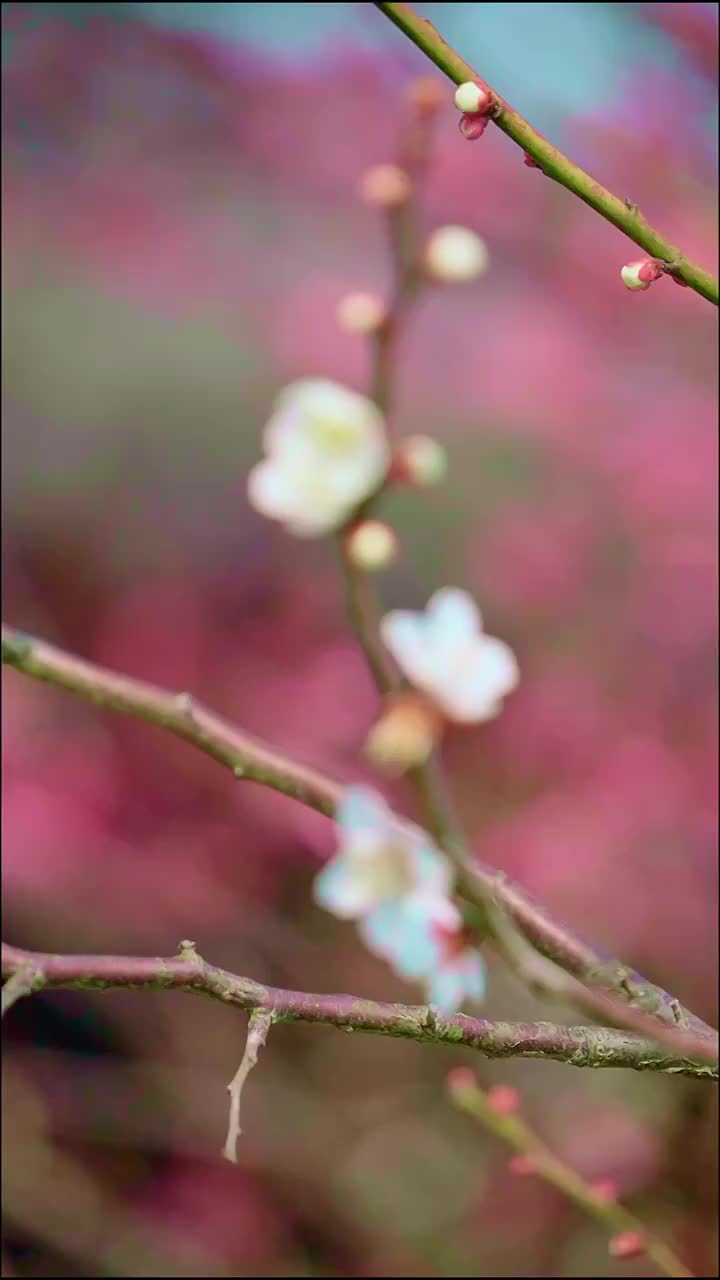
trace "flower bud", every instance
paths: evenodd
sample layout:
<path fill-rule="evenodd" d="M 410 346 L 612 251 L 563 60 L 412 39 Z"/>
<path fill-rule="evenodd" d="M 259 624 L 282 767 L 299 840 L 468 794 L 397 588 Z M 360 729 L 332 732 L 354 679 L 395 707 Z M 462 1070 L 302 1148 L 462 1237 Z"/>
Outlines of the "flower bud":
<path fill-rule="evenodd" d="M 424 115 L 430 115 L 439 109 L 446 101 L 444 84 L 437 78 L 426 76 L 417 79 L 410 84 L 408 95 L 411 105 L 419 112 Z"/>
<path fill-rule="evenodd" d="M 528 152 L 524 152 L 523 163 L 528 167 L 537 169 L 541 169 L 541 167 Z"/>
<path fill-rule="evenodd" d="M 459 129 L 463 137 L 467 140 L 476 140 L 481 137 L 487 128 L 488 120 L 486 117 L 474 114 L 464 114 L 461 118 L 459 124 Z"/>
<path fill-rule="evenodd" d="M 375 166 L 366 171 L 361 180 L 360 187 L 360 194 L 365 203 L 378 208 L 395 208 L 404 204 L 409 198 L 412 188 L 411 180 L 408 174 L 398 166 L 390 163 Z"/>
<path fill-rule="evenodd" d="M 447 1075 L 446 1082 L 450 1094 L 455 1098 L 460 1098 L 464 1095 L 475 1093 L 477 1090 L 477 1085 L 475 1075 L 471 1068 L 467 1067 L 458 1067 L 451 1070 Z"/>
<path fill-rule="evenodd" d="M 528 1176 L 534 1174 L 536 1170 L 531 1158 L 524 1154 L 516 1154 L 510 1160 L 508 1164 L 509 1171 L 515 1176 Z"/>
<path fill-rule="evenodd" d="M 499 1085 L 491 1087 L 487 1094 L 487 1100 L 491 1109 L 498 1115 L 508 1115 L 517 1113 L 520 1109 L 521 1099 L 519 1092 L 513 1087 L 505 1085 Z"/>
<path fill-rule="evenodd" d="M 611 1257 L 625 1260 L 642 1256 L 646 1250 L 646 1242 L 642 1233 L 637 1231 L 627 1231 L 615 1235 L 609 1242 L 608 1251 Z"/>
<path fill-rule="evenodd" d="M 414 693 L 400 693 L 386 700 L 386 708 L 381 718 L 371 730 L 366 743 L 366 754 L 378 766 L 392 772 L 401 772 L 426 761 L 440 735 L 441 721 L 438 712 L 429 701 Z"/>
<path fill-rule="evenodd" d="M 598 1179 L 590 1184 L 590 1189 L 596 1198 L 606 1203 L 611 1203 L 616 1201 L 619 1195 L 617 1184 L 611 1179 Z"/>
<path fill-rule="evenodd" d="M 393 463 L 391 474 L 397 479 L 419 487 L 429 487 L 444 479 L 447 472 L 448 462 L 446 451 L 439 443 L 430 437 L 422 435 L 414 435 L 402 442 Z"/>
<path fill-rule="evenodd" d="M 346 538 L 346 546 L 349 557 L 354 566 L 368 572 L 375 572 L 386 568 L 396 557 L 398 546 L 395 533 L 386 523 L 375 520 L 363 520 L 350 529 Z"/>
<path fill-rule="evenodd" d="M 485 114 L 492 107 L 492 99 L 486 89 L 474 82 L 465 82 L 457 87 L 454 99 L 456 108 L 464 114 Z"/>
<path fill-rule="evenodd" d="M 648 258 L 627 263 L 621 270 L 621 275 L 623 282 L 628 289 L 635 291 L 648 289 L 651 283 L 663 274 L 661 270 L 653 260 Z"/>
<path fill-rule="evenodd" d="M 488 252 L 485 243 L 471 229 L 461 226 L 447 226 L 438 229 L 431 235 L 426 245 L 424 255 L 424 264 L 427 274 L 434 280 L 445 283 L 463 283 L 471 281 L 483 273 L 488 267 Z"/>
<path fill-rule="evenodd" d="M 374 333 L 380 328 L 386 317 L 385 305 L 380 298 L 372 294 L 358 292 L 349 294 L 342 298 L 338 305 L 336 315 L 339 327 L 350 334 L 364 335 Z"/>

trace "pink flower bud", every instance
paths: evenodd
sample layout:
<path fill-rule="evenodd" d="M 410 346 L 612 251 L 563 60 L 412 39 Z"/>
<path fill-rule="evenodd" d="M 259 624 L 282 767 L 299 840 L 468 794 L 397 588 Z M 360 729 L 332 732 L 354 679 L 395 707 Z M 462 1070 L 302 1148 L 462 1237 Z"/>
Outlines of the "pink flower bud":
<path fill-rule="evenodd" d="M 348 333 L 364 335 L 376 332 L 381 326 L 386 317 L 386 309 L 381 299 L 375 295 L 357 292 L 349 294 L 342 298 L 338 305 L 336 314 L 339 327 Z"/>
<path fill-rule="evenodd" d="M 517 1154 L 511 1158 L 508 1164 L 509 1171 L 515 1176 L 529 1176 L 536 1172 L 535 1167 L 530 1157 L 523 1154 Z"/>
<path fill-rule="evenodd" d="M 463 137 L 467 140 L 476 140 L 482 136 L 488 124 L 488 118 L 480 115 L 472 114 L 464 114 L 461 118 L 459 124 L 459 129 Z"/>
<path fill-rule="evenodd" d="M 663 273 L 661 269 L 652 258 L 640 259 L 627 264 L 621 269 L 621 275 L 623 282 L 627 288 L 633 291 L 646 290 L 652 282 L 658 279 Z"/>
<path fill-rule="evenodd" d="M 507 1115 L 516 1113 L 520 1110 L 521 1102 L 520 1094 L 515 1088 L 505 1085 L 497 1085 L 488 1090 L 487 1099 L 492 1110 L 499 1115 Z"/>
<path fill-rule="evenodd" d="M 356 567 L 367 572 L 376 572 L 385 568 L 396 558 L 398 546 L 397 539 L 393 530 L 383 522 L 375 520 L 364 520 L 355 525 L 347 534 L 346 545 L 350 559 Z"/>
<path fill-rule="evenodd" d="M 404 204 L 410 197 L 412 185 L 409 175 L 396 164 L 381 164 L 368 169 L 361 179 L 360 192 L 362 199 L 371 206 L 382 208 L 395 208 Z"/>
<path fill-rule="evenodd" d="M 541 170 L 541 167 L 528 152 L 524 152 L 523 164 L 529 167 Z"/>
<path fill-rule="evenodd" d="M 454 99 L 456 108 L 464 114 L 485 114 L 492 108 L 492 100 L 490 95 L 484 87 L 475 82 L 465 82 L 457 87 Z"/>
<path fill-rule="evenodd" d="M 595 1197 L 606 1203 L 611 1203 L 618 1199 L 619 1192 L 616 1183 L 611 1179 L 598 1179 L 590 1184 L 590 1189 Z"/>
<path fill-rule="evenodd" d="M 474 1073 L 470 1067 L 458 1067 L 449 1072 L 446 1079 L 447 1086 L 452 1096 L 458 1097 L 465 1093 L 474 1093 L 477 1089 L 477 1083 Z"/>
<path fill-rule="evenodd" d="M 615 1235 L 609 1242 L 608 1251 L 611 1257 L 626 1260 L 642 1256 L 646 1250 L 646 1241 L 642 1233 L 637 1231 L 627 1231 Z"/>
<path fill-rule="evenodd" d="M 677 276 L 668 272 L 664 274 L 668 274 L 674 283 L 680 287 L 686 288 L 688 287 L 685 281 L 682 280 Z"/>

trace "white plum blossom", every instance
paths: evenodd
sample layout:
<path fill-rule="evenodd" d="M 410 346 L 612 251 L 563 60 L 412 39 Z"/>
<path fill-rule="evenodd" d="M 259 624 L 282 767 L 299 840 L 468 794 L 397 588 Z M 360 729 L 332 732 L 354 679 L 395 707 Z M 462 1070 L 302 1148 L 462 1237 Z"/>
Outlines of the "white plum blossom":
<path fill-rule="evenodd" d="M 433 846 L 428 836 L 420 829 L 409 824 L 401 826 L 378 793 L 362 785 L 345 789 L 336 817 L 340 832 L 340 847 L 335 855 L 314 880 L 314 896 L 319 905 L 341 918 L 360 919 L 382 904 L 416 904 L 419 899 L 447 899 L 452 888 L 453 874 L 450 864 Z"/>
<path fill-rule="evenodd" d="M 433 595 L 425 612 L 392 611 L 381 620 L 382 639 L 404 674 L 415 687 L 428 695 L 450 720 L 465 723 L 476 723 L 491 719 L 499 712 L 502 700 L 518 684 L 519 674 L 516 658 L 507 643 L 483 633 L 481 616 L 471 597 L 460 589 L 444 588 Z"/>
<path fill-rule="evenodd" d="M 303 537 L 319 536 L 338 528 L 383 481 L 391 459 L 383 415 L 370 399 L 334 382 L 320 379 L 303 379 L 288 386 L 277 399 L 274 413 L 265 427 L 263 441 L 267 457 L 253 468 L 248 479 L 249 502 L 262 514 L 282 522 L 292 534 Z"/>
<path fill-rule="evenodd" d="M 487 91 L 475 82 L 468 81 L 459 85 L 454 96 L 455 105 L 459 111 L 465 114 L 471 114 L 482 113 L 488 110 L 491 105 L 491 98 Z"/>
<path fill-rule="evenodd" d="M 353 786 L 345 790 L 337 815 L 340 832 L 340 849 L 315 879 L 314 894 L 317 903 L 340 918 L 357 920 L 360 934 L 369 950 L 387 961 L 403 979 L 423 982 L 428 1001 L 446 1013 L 458 1010 L 465 998 L 482 999 L 486 975 L 480 954 L 468 944 L 463 931 L 461 914 L 451 898 L 454 878 L 453 869 L 423 831 L 409 824 L 399 824 L 380 795 L 367 787 Z"/>

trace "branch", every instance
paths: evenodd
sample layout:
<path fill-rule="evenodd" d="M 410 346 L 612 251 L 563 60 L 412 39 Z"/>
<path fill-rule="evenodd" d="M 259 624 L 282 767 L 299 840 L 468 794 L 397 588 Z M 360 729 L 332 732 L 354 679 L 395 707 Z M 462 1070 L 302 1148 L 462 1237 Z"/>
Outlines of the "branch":
<path fill-rule="evenodd" d="M 221 1154 L 232 1163 L 237 1163 L 237 1143 L 242 1131 L 240 1127 L 240 1105 L 243 1089 L 250 1071 L 256 1066 L 259 1052 L 265 1045 L 269 1031 L 274 1019 L 274 1010 L 253 1008 L 250 1014 L 245 1050 L 239 1067 L 228 1087 L 230 1098 L 230 1106 L 227 1138 Z"/>
<path fill-rule="evenodd" d="M 636 205 L 611 193 L 549 142 L 539 133 L 493 89 L 447 44 L 431 23 L 417 15 L 408 4 L 376 2 L 376 6 L 455 84 L 471 81 L 480 83 L 490 94 L 494 104 L 491 117 L 500 129 L 532 157 L 545 174 L 569 190 L 651 255 L 666 264 L 669 273 L 711 302 L 718 306 L 718 282 L 712 275 L 686 257 L 649 224 Z"/>
<path fill-rule="evenodd" d="M 203 994 L 243 1009 L 266 1011 L 272 1022 L 297 1021 L 324 1024 L 346 1031 L 366 1032 L 476 1049 L 488 1058 L 528 1057 L 553 1059 L 578 1067 L 619 1067 L 717 1079 L 718 1070 L 662 1050 L 654 1041 L 605 1028 L 558 1026 L 546 1022 L 513 1024 L 457 1015 L 442 1015 L 431 1007 L 372 1001 L 344 994 L 314 994 L 269 987 L 210 964 L 197 954 L 192 943 L 182 942 L 177 956 L 164 958 L 97 955 L 70 956 L 32 952 L 2 944 L 2 974 L 9 980 L 28 967 L 42 977 L 44 988 L 105 989 L 118 988 L 166 990 L 175 989 Z"/>
<path fill-rule="evenodd" d="M 198 703 L 188 694 L 173 694 L 151 684 L 120 675 L 2 625 L 2 661 L 29 676 L 59 686 L 90 701 L 160 725 L 229 768 L 237 778 L 254 781 L 292 797 L 332 818 L 344 788 L 318 773 L 295 764 Z M 463 870 L 459 883 L 463 894 L 482 908 L 490 891 L 526 937 L 544 955 L 569 972 L 564 996 L 577 1000 L 603 1018 L 625 1023 L 630 1029 L 673 1046 L 675 1052 L 717 1064 L 717 1033 L 670 995 L 616 961 L 608 961 L 553 920 L 500 873 L 474 863 Z M 581 980 L 596 989 L 586 991 Z M 539 980 L 548 985 L 544 973 Z"/>
<path fill-rule="evenodd" d="M 523 1161 L 522 1171 L 535 1174 L 558 1189 L 581 1209 L 603 1224 L 613 1236 L 610 1254 L 620 1257 L 644 1254 L 654 1261 L 663 1274 L 673 1277 L 692 1277 L 692 1274 L 664 1241 L 648 1232 L 641 1222 L 614 1198 L 606 1183 L 591 1184 L 552 1153 L 517 1112 L 519 1099 L 514 1090 L 501 1086 L 486 1092 L 477 1085 L 472 1070 L 458 1067 L 449 1074 L 448 1085 L 454 1102 L 519 1153 L 519 1159 Z M 623 1241 L 628 1249 L 622 1252 Z"/>

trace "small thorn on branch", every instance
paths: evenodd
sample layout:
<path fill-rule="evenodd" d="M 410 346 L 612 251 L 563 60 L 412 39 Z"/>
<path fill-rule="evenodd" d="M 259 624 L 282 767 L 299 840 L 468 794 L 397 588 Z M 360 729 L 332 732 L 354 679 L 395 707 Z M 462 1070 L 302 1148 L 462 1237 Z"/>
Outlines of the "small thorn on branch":
<path fill-rule="evenodd" d="M 232 1163 L 237 1163 L 237 1143 L 242 1131 L 240 1127 L 240 1104 L 242 1092 L 248 1075 L 257 1062 L 259 1051 L 265 1044 L 273 1019 L 272 1011 L 261 1009 L 254 1009 L 250 1016 L 245 1050 L 239 1067 L 228 1087 L 230 1098 L 230 1108 L 227 1138 L 222 1151 L 223 1157 Z"/>

